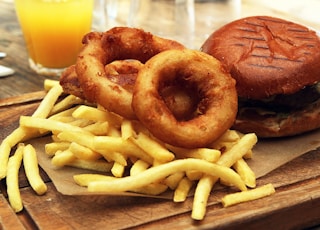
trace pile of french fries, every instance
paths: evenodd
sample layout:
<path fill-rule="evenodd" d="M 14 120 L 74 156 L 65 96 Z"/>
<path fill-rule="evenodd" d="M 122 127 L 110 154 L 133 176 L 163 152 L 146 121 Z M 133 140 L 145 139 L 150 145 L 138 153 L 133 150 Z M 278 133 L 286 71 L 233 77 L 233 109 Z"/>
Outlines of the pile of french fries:
<path fill-rule="evenodd" d="M 229 186 L 239 190 L 239 192 L 229 194 L 222 198 L 221 202 L 224 207 L 270 195 L 275 192 L 274 187 L 270 184 L 256 188 L 256 178 L 254 173 L 246 163 L 246 159 L 252 157 L 252 149 L 258 140 L 254 133 L 244 135 L 233 130 L 229 130 L 208 148 L 186 149 L 166 144 L 153 137 L 139 121 L 128 120 L 116 114 L 107 111 L 98 105 L 92 105 L 72 95 L 64 95 L 58 81 L 46 80 L 43 87 L 48 91 L 42 102 L 32 116 L 20 116 L 20 126 L 2 141 L 0 148 L 0 179 L 6 178 L 9 201 L 15 212 L 21 211 L 23 207 L 18 184 L 18 173 L 23 161 L 27 177 L 33 189 L 40 195 L 46 193 L 47 187 L 40 177 L 35 148 L 29 144 L 24 144 L 27 140 L 51 134 L 52 142 L 45 144 L 45 152 L 51 159 L 52 164 L 57 167 L 69 166 L 93 170 L 91 174 L 80 174 L 73 177 L 76 184 L 87 187 L 89 192 L 108 194 L 109 193 L 115 194 L 123 192 L 129 192 L 140 193 L 152 196 L 156 196 L 167 191 L 172 191 L 174 202 L 184 202 L 194 189 L 194 197 L 191 217 L 196 220 L 202 220 L 206 212 L 207 202 L 213 187 L 218 181 L 225 186 Z"/>

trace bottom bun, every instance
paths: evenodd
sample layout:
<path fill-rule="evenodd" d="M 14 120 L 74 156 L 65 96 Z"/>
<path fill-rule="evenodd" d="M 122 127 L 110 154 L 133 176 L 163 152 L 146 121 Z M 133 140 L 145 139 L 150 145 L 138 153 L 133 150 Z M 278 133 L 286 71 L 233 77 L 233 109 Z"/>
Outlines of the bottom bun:
<path fill-rule="evenodd" d="M 240 108 L 238 113 L 237 118 L 232 128 L 243 133 L 250 133 L 254 132 L 259 137 L 264 138 L 281 137 L 292 136 L 300 134 L 320 128 L 320 99 L 315 102 L 304 108 L 287 114 L 281 113 L 277 113 L 254 108 Z"/>

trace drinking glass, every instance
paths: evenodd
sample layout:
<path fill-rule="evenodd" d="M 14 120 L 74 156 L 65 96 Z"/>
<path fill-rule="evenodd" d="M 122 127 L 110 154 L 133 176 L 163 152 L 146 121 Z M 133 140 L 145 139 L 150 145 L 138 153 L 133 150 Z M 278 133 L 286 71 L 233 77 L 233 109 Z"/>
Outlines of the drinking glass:
<path fill-rule="evenodd" d="M 23 33 L 29 57 L 29 63 L 31 68 L 41 75 L 54 76 L 59 76 L 62 71 L 67 67 L 75 63 L 78 54 L 82 46 L 82 37 L 91 30 L 93 6 L 94 0 L 15 0 L 15 7 L 18 19 Z"/>

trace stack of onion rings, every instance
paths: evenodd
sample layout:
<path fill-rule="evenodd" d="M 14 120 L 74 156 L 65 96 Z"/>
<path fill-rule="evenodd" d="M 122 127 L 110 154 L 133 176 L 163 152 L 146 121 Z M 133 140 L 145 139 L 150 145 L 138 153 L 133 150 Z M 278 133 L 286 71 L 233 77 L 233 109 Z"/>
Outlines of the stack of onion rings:
<path fill-rule="evenodd" d="M 227 129 L 231 127 L 235 119 L 237 111 L 237 97 L 234 79 L 225 71 L 218 60 L 203 52 L 187 49 L 179 43 L 158 37 L 139 29 L 123 27 L 116 27 L 104 33 L 92 32 L 86 35 L 83 40 L 84 46 L 78 57 L 76 64 L 70 67 L 62 74 L 60 82 L 65 91 L 102 106 L 109 111 L 114 112 L 128 119 L 137 119 L 141 121 L 153 136 L 166 143 L 186 148 L 206 147 L 222 135 Z"/>
<path fill-rule="evenodd" d="M 135 114 L 131 108 L 132 94 L 120 85 L 114 82 L 108 78 L 104 66 L 116 60 L 136 59 L 143 63 L 155 55 L 165 50 L 172 49 L 184 49 L 184 46 L 177 42 L 152 35 L 152 34 L 136 28 L 120 27 L 116 27 L 104 33 L 92 32 L 86 35 L 83 40 L 84 46 L 78 57 L 76 64 L 76 72 L 78 76 L 79 82 L 85 97 L 89 101 L 98 103 L 108 110 L 117 113 L 122 116 L 131 119 L 136 118 Z"/>
<path fill-rule="evenodd" d="M 221 136 L 225 131 L 231 127 L 235 119 L 237 111 L 237 95 L 235 85 L 235 80 L 224 70 L 219 61 L 211 56 L 199 51 L 184 49 L 186 50 L 170 50 L 162 52 L 149 59 L 143 68 L 139 71 L 134 88 L 132 103 L 133 110 L 138 118 L 147 128 L 153 135 L 166 143 L 182 147 L 190 148 L 203 147 L 208 145 Z M 177 120 L 166 104 L 161 95 L 162 89 L 171 85 L 179 85 L 189 90 L 193 89 L 196 96 L 199 100 L 196 109 L 189 120 Z"/>

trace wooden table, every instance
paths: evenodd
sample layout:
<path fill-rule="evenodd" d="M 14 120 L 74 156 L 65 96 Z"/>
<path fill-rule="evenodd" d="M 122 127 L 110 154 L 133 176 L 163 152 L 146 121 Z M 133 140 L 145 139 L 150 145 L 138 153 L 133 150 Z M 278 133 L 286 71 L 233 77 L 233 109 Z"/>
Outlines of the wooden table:
<path fill-rule="evenodd" d="M 87 196 L 66 196 L 58 193 L 50 180 L 43 171 L 41 173 L 48 186 L 48 192 L 42 196 L 37 196 L 30 187 L 22 170 L 20 174 L 20 185 L 24 208 L 22 212 L 17 214 L 12 211 L 7 199 L 5 180 L 0 182 L 0 229 L 122 229 L 126 228 L 145 229 L 195 229 L 199 228 L 206 229 L 232 229 L 236 228 L 243 229 L 300 229 L 320 224 L 320 151 L 318 150 L 304 155 L 263 177 L 258 180 L 258 185 L 273 183 L 276 187 L 276 192 L 273 196 L 227 208 L 213 202 L 228 191 L 224 190 L 217 192 L 210 197 L 207 214 L 204 220 L 199 222 L 193 221 L 190 217 L 192 202 L 192 198 L 181 204 L 176 204 L 171 201 L 151 198 L 131 197 Z M 25 94 L 42 90 L 44 77 L 34 73 L 28 66 L 26 51 L 19 26 L 16 19 L 12 2 L 1 0 L 0 5 L 0 51 L 6 52 L 8 56 L 0 61 L 1 64 L 15 68 L 16 74 L 0 80 L 0 101 L 7 97 L 6 102 L 19 102 L 19 96 L 26 98 Z M 8 106 L 0 106 L 0 136 L 1 140 L 13 130 L 18 124 L 19 116 L 31 114 L 38 104 L 38 100 L 25 103 L 21 103 Z"/>

